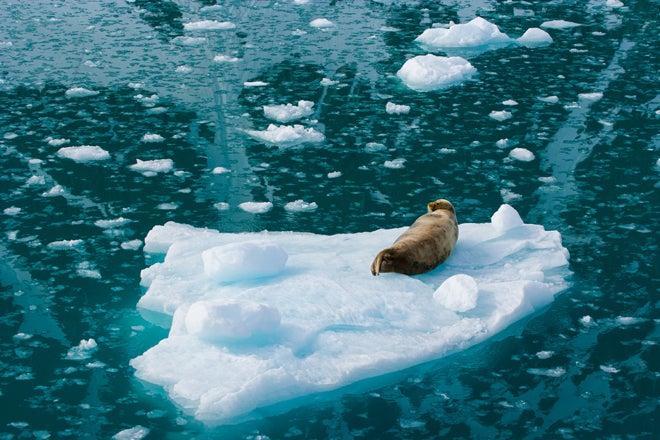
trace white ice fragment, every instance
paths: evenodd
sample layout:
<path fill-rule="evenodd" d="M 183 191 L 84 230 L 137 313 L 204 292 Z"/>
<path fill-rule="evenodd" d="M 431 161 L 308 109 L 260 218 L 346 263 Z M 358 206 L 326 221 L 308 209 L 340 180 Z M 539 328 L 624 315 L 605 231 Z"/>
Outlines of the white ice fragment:
<path fill-rule="evenodd" d="M 44 162 L 43 161 L 43 160 L 36 158 L 30 158 L 28 161 L 29 164 L 32 165 L 38 165 Z"/>
<path fill-rule="evenodd" d="M 452 149 L 443 147 L 438 150 L 440 154 L 451 154 L 456 153 L 456 149 Z"/>
<path fill-rule="evenodd" d="M 600 369 L 604 372 L 608 373 L 609 374 L 615 374 L 620 372 L 620 370 L 612 366 L 608 365 L 600 365 Z"/>
<path fill-rule="evenodd" d="M 383 163 L 384 168 L 396 169 L 400 169 L 404 168 L 406 160 L 407 159 L 401 158 L 397 158 L 392 160 L 388 160 Z"/>
<path fill-rule="evenodd" d="M 545 369 L 541 368 L 530 368 L 526 371 L 530 374 L 534 375 L 538 375 L 550 377 L 560 377 L 566 373 L 565 369 L 561 367 L 554 368 L 549 368 Z"/>
<path fill-rule="evenodd" d="M 491 217 L 491 223 L 494 229 L 499 233 L 503 233 L 509 230 L 523 225 L 524 223 L 519 214 L 513 207 L 507 204 L 503 204 Z"/>
<path fill-rule="evenodd" d="M 203 44 L 208 40 L 204 37 L 177 36 L 172 41 L 172 42 L 179 45 L 186 46 L 198 46 Z"/>
<path fill-rule="evenodd" d="M 193 69 L 190 66 L 186 65 L 180 65 L 176 67 L 175 71 L 176 73 L 185 74 L 191 73 Z"/>
<path fill-rule="evenodd" d="M 97 348 L 97 343 L 92 337 L 86 340 L 84 339 L 80 341 L 79 345 L 76 346 L 69 349 L 67 353 L 66 358 L 70 360 L 81 360 L 88 359 L 91 355 Z"/>
<path fill-rule="evenodd" d="M 504 110 L 500 111 L 492 111 L 489 113 L 489 117 L 493 119 L 501 122 L 509 119 L 512 117 L 512 113 L 508 111 Z"/>
<path fill-rule="evenodd" d="M 332 86 L 338 84 L 338 81 L 330 79 L 331 78 L 324 77 L 320 82 L 321 85 L 324 86 Z"/>
<path fill-rule="evenodd" d="M 586 315 L 582 317 L 581 317 L 579 321 L 583 326 L 588 327 L 594 325 L 594 321 L 592 317 L 590 315 Z"/>
<path fill-rule="evenodd" d="M 184 29 L 189 31 L 208 30 L 228 30 L 233 29 L 236 27 L 234 23 L 226 21 L 225 22 L 221 22 L 214 20 L 199 20 L 201 21 L 189 22 L 184 24 Z"/>
<path fill-rule="evenodd" d="M 643 321 L 643 319 L 638 317 L 619 316 L 615 319 L 617 323 L 624 326 L 637 324 Z"/>
<path fill-rule="evenodd" d="M 527 149 L 518 147 L 513 149 L 509 152 L 509 157 L 510 157 L 516 160 L 527 162 L 534 161 L 535 157 L 534 153 Z"/>
<path fill-rule="evenodd" d="M 59 185 L 55 185 L 47 191 L 41 194 L 44 197 L 53 197 L 62 196 L 66 193 L 64 189 L 61 185 L 57 184 Z"/>
<path fill-rule="evenodd" d="M 141 140 L 142 142 L 147 143 L 159 143 L 164 141 L 164 137 L 158 134 L 151 133 L 148 133 L 144 134 Z"/>
<path fill-rule="evenodd" d="M 554 351 L 540 351 L 536 353 L 536 357 L 540 359 L 548 359 L 554 355 Z"/>
<path fill-rule="evenodd" d="M 334 172 L 329 172 L 327 175 L 328 178 L 332 179 L 340 177 L 343 174 L 339 171 L 332 171 Z"/>
<path fill-rule="evenodd" d="M 214 207 L 219 210 L 222 211 L 228 210 L 230 206 L 229 205 L 228 203 L 224 202 L 218 202 L 214 204 Z"/>
<path fill-rule="evenodd" d="M 268 83 L 267 82 L 259 81 L 247 81 L 243 83 L 244 87 L 264 87 L 268 85 Z"/>
<path fill-rule="evenodd" d="M 300 36 L 305 35 L 308 33 L 305 31 L 297 28 L 291 32 L 291 35 L 296 36 Z"/>
<path fill-rule="evenodd" d="M 60 146 L 66 144 L 70 142 L 70 140 L 65 138 L 49 138 L 48 140 L 48 144 L 51 146 L 56 146 L 54 147 Z"/>
<path fill-rule="evenodd" d="M 121 227 L 131 222 L 131 220 L 123 217 L 119 217 L 114 219 L 103 219 L 95 221 L 94 224 L 96 226 L 103 229 L 113 229 Z"/>
<path fill-rule="evenodd" d="M 538 177 L 538 180 L 543 183 L 547 184 L 551 184 L 556 182 L 556 178 L 553 176 L 540 176 L 542 177 Z"/>
<path fill-rule="evenodd" d="M 319 143 L 325 141 L 325 136 L 320 132 L 312 128 L 306 128 L 301 125 L 280 125 L 270 124 L 267 129 L 262 131 L 256 130 L 248 130 L 244 131 L 251 137 L 262 142 L 283 146 L 292 146 L 304 143 Z"/>
<path fill-rule="evenodd" d="M 136 239 L 128 241 L 126 241 L 121 243 L 120 245 L 121 249 L 128 250 L 138 250 L 142 245 L 142 240 Z"/>
<path fill-rule="evenodd" d="M 477 17 L 467 23 L 450 25 L 448 29 L 442 28 L 432 28 L 426 30 L 414 40 L 433 49 L 474 47 L 492 45 L 500 45 L 509 43 L 512 40 L 504 33 L 502 33 L 496 25 L 480 17 Z"/>
<path fill-rule="evenodd" d="M 178 208 L 178 205 L 173 203 L 165 202 L 157 205 L 156 208 L 160 210 L 174 210 Z"/>
<path fill-rule="evenodd" d="M 387 148 L 384 144 L 375 142 L 368 142 L 365 146 L 365 151 L 372 153 L 375 152 L 385 151 Z"/>
<path fill-rule="evenodd" d="M 281 123 L 285 123 L 312 115 L 313 111 L 314 101 L 299 100 L 296 106 L 289 103 L 281 105 L 264 105 L 263 107 L 264 115 L 268 118 L 277 121 Z"/>
<path fill-rule="evenodd" d="M 74 249 L 78 247 L 83 243 L 83 239 L 74 239 L 72 240 L 62 240 L 50 242 L 47 246 L 48 248 L 58 250 L 69 250 Z"/>
<path fill-rule="evenodd" d="M 397 104 L 391 102 L 387 102 L 386 105 L 386 113 L 391 114 L 405 114 L 409 113 L 410 109 L 410 106 Z"/>
<path fill-rule="evenodd" d="M 271 210 L 273 206 L 272 202 L 244 202 L 239 204 L 239 208 L 244 211 L 255 214 L 260 214 L 265 213 Z"/>
<path fill-rule="evenodd" d="M 518 102 L 514 100 L 510 99 L 506 100 L 501 103 L 506 106 L 517 106 L 518 104 Z"/>
<path fill-rule="evenodd" d="M 219 63 L 235 63 L 241 60 L 239 59 L 241 58 L 234 57 L 230 55 L 218 54 L 213 59 L 214 62 Z"/>
<path fill-rule="evenodd" d="M 477 71 L 466 59 L 459 57 L 446 57 L 427 54 L 428 55 L 417 56 L 406 61 L 397 74 L 406 86 L 416 91 L 428 91 L 447 87 L 464 81 L 471 78 Z"/>
<path fill-rule="evenodd" d="M 33 175 L 26 181 L 26 185 L 44 185 L 45 183 L 45 177 L 41 175 Z"/>
<path fill-rule="evenodd" d="M 150 432 L 149 428 L 144 427 L 140 425 L 135 426 L 118 432 L 111 438 L 114 440 L 141 440 L 147 436 Z"/>
<path fill-rule="evenodd" d="M 203 269 L 206 277 L 210 280 L 220 283 L 231 282 L 273 276 L 283 271 L 288 257 L 286 252 L 276 243 L 269 241 L 250 241 L 227 244 L 210 248 L 202 252 Z"/>
<path fill-rule="evenodd" d="M 539 28 L 528 28 L 523 35 L 516 40 L 518 43 L 528 47 L 536 47 L 548 45 L 552 43 L 553 41 L 552 37 L 545 31 Z"/>
<path fill-rule="evenodd" d="M 311 20 L 309 24 L 310 26 L 315 28 L 322 29 L 333 27 L 336 25 L 331 21 L 325 18 L 317 18 L 312 20 Z"/>
<path fill-rule="evenodd" d="M 213 168 L 212 173 L 217 175 L 221 174 L 225 174 L 231 172 L 231 170 L 221 166 L 219 166 Z"/>
<path fill-rule="evenodd" d="M 94 96 L 99 94 L 99 92 L 81 87 L 74 87 L 66 90 L 65 95 L 67 98 L 82 98 L 87 97 Z"/>
<path fill-rule="evenodd" d="M 309 0 L 293 0 L 293 4 L 298 5 L 305 5 L 309 3 L 311 1 Z"/>
<path fill-rule="evenodd" d="M 601 92 L 593 92 L 589 93 L 582 93 L 578 94 L 578 97 L 580 101 L 593 102 L 599 101 L 603 97 L 603 93 Z"/>
<path fill-rule="evenodd" d="M 166 173 L 172 171 L 174 164 L 172 159 L 167 159 L 145 160 L 136 159 L 136 163 L 128 167 L 132 170 L 138 172 Z"/>
<path fill-rule="evenodd" d="M 559 98 L 555 95 L 551 95 L 553 96 L 539 97 L 537 98 L 539 101 L 547 103 L 557 103 L 559 102 Z"/>
<path fill-rule="evenodd" d="M 58 157 L 69 159 L 79 163 L 84 163 L 110 159 L 110 153 L 99 146 L 85 145 L 80 146 L 64 147 L 59 149 L 57 153 Z"/>
<path fill-rule="evenodd" d="M 606 6 L 613 9 L 620 8 L 624 6 L 624 3 L 619 0 L 606 0 Z"/>
<path fill-rule="evenodd" d="M 560 30 L 573 28 L 581 25 L 581 24 L 569 21 L 563 20 L 552 20 L 541 23 L 540 27 L 550 29 L 555 29 Z"/>
<path fill-rule="evenodd" d="M 504 139 L 500 139 L 494 144 L 499 148 L 506 148 L 509 144 L 509 139 L 507 138 L 502 138 Z"/>
<path fill-rule="evenodd" d="M 284 209 L 290 212 L 308 212 L 316 210 L 318 206 L 316 202 L 305 202 L 302 198 L 294 201 L 286 203 Z"/>
<path fill-rule="evenodd" d="M 441 305 L 449 310 L 457 312 L 465 312 L 474 309 L 477 303 L 479 290 L 478 285 L 474 278 L 465 274 L 457 274 L 445 280 L 433 294 L 434 299 Z"/>
<path fill-rule="evenodd" d="M 5 208 L 3 211 L 4 214 L 10 216 L 15 216 L 19 214 L 22 210 L 20 207 L 10 206 L 12 207 Z"/>

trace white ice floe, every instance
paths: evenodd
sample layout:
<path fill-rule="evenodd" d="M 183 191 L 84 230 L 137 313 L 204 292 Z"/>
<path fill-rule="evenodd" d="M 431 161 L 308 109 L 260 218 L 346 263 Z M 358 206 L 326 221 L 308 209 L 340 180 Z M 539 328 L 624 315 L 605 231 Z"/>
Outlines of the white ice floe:
<path fill-rule="evenodd" d="M 268 85 L 268 83 L 267 82 L 259 81 L 247 81 L 243 83 L 244 87 L 264 87 Z"/>
<path fill-rule="evenodd" d="M 215 208 L 221 211 L 225 211 L 229 209 L 229 204 L 225 202 L 218 202 L 214 204 L 214 206 Z"/>
<path fill-rule="evenodd" d="M 526 162 L 533 161 L 535 157 L 534 153 L 527 149 L 518 147 L 513 149 L 509 153 L 509 157 L 513 158 L 513 159 Z"/>
<path fill-rule="evenodd" d="M 144 160 L 136 159 L 136 163 L 128 167 L 132 170 L 138 172 L 165 173 L 170 172 L 173 168 L 174 164 L 172 159 L 166 159 Z"/>
<path fill-rule="evenodd" d="M 142 240 L 138 239 L 134 239 L 134 240 L 125 241 L 120 244 L 121 249 L 128 250 L 137 250 L 143 245 Z"/>
<path fill-rule="evenodd" d="M 176 73 L 185 74 L 191 73 L 193 69 L 190 66 L 186 65 L 180 65 L 176 67 L 175 71 Z"/>
<path fill-rule="evenodd" d="M 284 146 L 292 146 L 304 143 L 319 143 L 325 141 L 325 136 L 320 132 L 312 128 L 307 128 L 297 124 L 292 126 L 288 125 L 280 125 L 270 124 L 266 130 L 246 130 L 245 132 L 252 138 L 266 143 Z"/>
<path fill-rule="evenodd" d="M 4 140 L 5 139 L 10 140 L 17 138 L 19 136 L 15 133 L 11 132 L 8 132 L 3 135 Z"/>
<path fill-rule="evenodd" d="M 547 103 L 557 103 L 559 102 L 559 98 L 555 95 L 550 95 L 552 96 L 542 97 L 538 97 L 538 100 Z"/>
<path fill-rule="evenodd" d="M 410 106 L 406 105 L 396 104 L 391 102 L 387 102 L 386 105 L 386 113 L 391 114 L 405 114 L 409 113 L 410 109 Z"/>
<path fill-rule="evenodd" d="M 428 91 L 442 88 L 457 84 L 469 79 L 476 73 L 476 69 L 466 60 L 460 57 L 446 57 L 427 54 L 428 55 L 417 56 L 406 61 L 397 74 L 407 87 L 417 91 Z"/>
<path fill-rule="evenodd" d="M 147 133 L 142 137 L 141 141 L 145 143 L 159 143 L 164 141 L 164 137 L 158 134 L 151 133 Z"/>
<path fill-rule="evenodd" d="M 217 175 L 221 174 L 225 174 L 230 172 L 232 171 L 222 166 L 218 166 L 218 167 L 213 168 L 212 173 Z"/>
<path fill-rule="evenodd" d="M 316 202 L 305 202 L 302 198 L 294 201 L 286 203 L 284 209 L 290 212 L 310 212 L 315 210 L 319 207 Z"/>
<path fill-rule="evenodd" d="M 489 117 L 496 120 L 501 122 L 509 119 L 512 117 L 512 113 L 508 111 L 504 110 L 500 111 L 492 111 L 489 113 Z"/>
<path fill-rule="evenodd" d="M 329 172 L 327 175 L 328 178 L 332 179 L 340 177 L 343 174 L 339 171 L 332 171 L 334 172 Z"/>
<path fill-rule="evenodd" d="M 518 102 L 514 100 L 510 99 L 506 100 L 501 103 L 506 106 L 517 106 L 518 104 Z"/>
<path fill-rule="evenodd" d="M 338 84 L 338 81 L 325 77 L 320 82 L 321 85 L 325 87 L 326 86 L 332 86 Z"/>
<path fill-rule="evenodd" d="M 528 47 L 535 47 L 547 45 L 551 44 L 553 41 L 552 37 L 546 32 L 539 28 L 528 28 L 523 35 L 516 40 L 518 43 Z"/>
<path fill-rule="evenodd" d="M 46 139 L 49 145 L 52 146 L 56 147 L 61 146 L 70 142 L 70 139 L 64 138 L 55 138 L 49 137 Z"/>
<path fill-rule="evenodd" d="M 98 146 L 86 145 L 81 146 L 63 147 L 58 150 L 57 154 L 59 157 L 69 159 L 79 163 L 83 163 L 110 159 L 109 152 Z"/>
<path fill-rule="evenodd" d="M 415 41 L 433 49 L 474 47 L 506 44 L 512 41 L 510 37 L 499 30 L 498 26 L 480 17 L 476 17 L 467 23 L 459 24 L 453 24 L 446 28 L 433 28 L 425 30 Z"/>
<path fill-rule="evenodd" d="M 95 221 L 94 224 L 96 226 L 103 229 L 113 229 L 121 227 L 131 222 L 131 220 L 123 217 L 119 217 L 114 219 L 103 219 Z"/>
<path fill-rule="evenodd" d="M 375 254 L 392 243 L 406 228 L 328 236 L 293 232 L 225 233 L 170 222 L 153 228 L 145 238 L 145 252 L 165 253 L 164 260 L 141 271 L 142 284 L 147 290 L 137 305 L 142 309 L 173 316 L 169 336 L 130 362 L 140 379 L 163 387 L 172 399 L 197 418 L 211 424 L 227 422 L 260 407 L 319 392 L 334 390 L 358 381 L 411 367 L 468 347 L 485 340 L 521 318 L 549 304 L 557 293 L 567 288 L 568 254 L 557 231 L 547 231 L 540 225 L 522 224 L 510 228 L 494 224 L 460 224 L 459 240 L 450 258 L 440 267 L 416 278 L 398 274 L 370 275 L 369 266 Z M 460 273 L 473 278 L 478 287 L 475 307 L 459 314 L 443 306 L 433 294 L 447 279 Z M 258 276 L 276 267 L 278 274 L 223 283 L 207 276 L 207 270 L 241 263 L 254 264 L 252 258 L 264 254 L 268 256 L 251 269 Z M 278 245 L 289 258 L 275 257 L 260 249 L 252 251 L 247 244 L 256 242 Z M 205 262 L 202 256 L 207 250 L 229 245 L 237 246 L 238 257 L 220 252 L 211 262 Z M 475 289 L 459 284 L 448 296 Z M 511 208 L 495 220 L 520 216 Z M 534 371 L 530 373 L 557 375 L 560 371 Z M 458 307 L 468 309 L 472 300 Z"/>
<path fill-rule="evenodd" d="M 383 163 L 384 168 L 397 169 L 401 169 L 405 167 L 406 158 L 397 158 L 396 159 L 388 160 Z"/>
<path fill-rule="evenodd" d="M 550 29 L 556 29 L 560 30 L 564 29 L 568 29 L 576 27 L 581 26 L 581 24 L 569 21 L 563 20 L 552 20 L 541 23 L 540 27 Z"/>
<path fill-rule="evenodd" d="M 48 243 L 47 247 L 50 249 L 59 250 L 68 250 L 75 249 L 83 244 L 83 239 L 74 239 L 72 240 L 63 240 L 55 241 Z"/>
<path fill-rule="evenodd" d="M 549 368 L 545 369 L 541 368 L 531 368 L 527 369 L 528 374 L 537 375 L 551 377 L 560 377 L 566 373 L 565 369 L 561 367 L 554 368 Z"/>
<path fill-rule="evenodd" d="M 173 39 L 172 42 L 179 45 L 184 46 L 198 46 L 203 44 L 208 40 L 204 37 L 179 36 Z"/>
<path fill-rule="evenodd" d="M 540 359 L 548 359 L 554 355 L 554 352 L 552 351 L 540 351 L 536 353 L 536 357 Z"/>
<path fill-rule="evenodd" d="M 141 440 L 146 437 L 150 433 L 150 429 L 137 424 L 136 426 L 118 432 L 111 438 L 114 440 Z"/>
<path fill-rule="evenodd" d="M 45 183 L 45 177 L 41 175 L 32 175 L 31 177 L 27 179 L 26 184 L 27 185 L 44 185 Z"/>
<path fill-rule="evenodd" d="M 82 98 L 87 97 L 94 96 L 99 94 L 99 92 L 81 87 L 74 87 L 66 90 L 65 95 L 67 98 Z"/>
<path fill-rule="evenodd" d="M 385 151 L 387 148 L 384 144 L 376 142 L 368 142 L 365 146 L 365 151 L 368 152 L 372 153 L 376 152 Z"/>
<path fill-rule="evenodd" d="M 314 101 L 299 100 L 296 106 L 289 103 L 280 105 L 263 105 L 264 116 L 281 123 L 285 123 L 312 115 L 313 111 Z"/>
<path fill-rule="evenodd" d="M 241 60 L 239 59 L 241 58 L 234 57 L 230 55 L 218 54 L 213 59 L 214 62 L 219 63 L 235 63 Z"/>
<path fill-rule="evenodd" d="M 500 139 L 494 144 L 499 148 L 506 148 L 509 144 L 509 139 L 507 138 L 502 138 L 504 139 Z"/>
<path fill-rule="evenodd" d="M 244 202 L 239 204 L 239 208 L 244 211 L 255 214 L 260 214 L 265 213 L 271 210 L 273 206 L 272 202 Z"/>
<path fill-rule="evenodd" d="M 437 302 L 445 308 L 457 312 L 466 312 L 475 308 L 477 304 L 479 288 L 477 283 L 473 277 L 465 274 L 457 274 L 446 279 L 434 293 L 433 297 Z"/>
<path fill-rule="evenodd" d="M 97 348 L 97 342 L 92 338 L 86 340 L 84 339 L 80 341 L 79 345 L 73 347 L 69 349 L 67 353 L 66 358 L 70 360 L 81 360 L 88 359 Z"/>
<path fill-rule="evenodd" d="M 578 94 L 578 98 L 580 101 L 589 102 L 594 102 L 598 101 L 603 98 L 603 93 L 601 92 L 592 92 L 590 93 L 582 93 Z"/>
<path fill-rule="evenodd" d="M 335 26 L 335 24 L 331 21 L 325 18 L 318 18 L 310 21 L 309 25 L 312 27 L 320 29 L 330 28 Z"/>
<path fill-rule="evenodd" d="M 599 369 L 600 368 L 603 372 L 610 374 L 615 374 L 620 372 L 620 370 L 610 365 L 600 365 Z"/>
<path fill-rule="evenodd" d="M 214 20 L 199 20 L 201 21 L 190 22 L 183 25 L 185 30 L 191 31 L 210 30 L 228 30 L 233 29 L 236 27 L 234 23 L 226 21 L 222 22 Z"/>
<path fill-rule="evenodd" d="M 4 214 L 10 216 L 15 216 L 19 214 L 22 210 L 20 207 L 10 206 L 12 207 L 5 208 L 3 211 Z"/>
<path fill-rule="evenodd" d="M 41 194 L 44 197 L 55 197 L 62 196 L 65 194 L 65 190 L 62 186 L 58 184 L 59 185 L 55 185 L 52 187 L 47 191 Z"/>
<path fill-rule="evenodd" d="M 613 9 L 620 8 L 625 6 L 624 3 L 619 0 L 606 0 L 606 6 Z"/>

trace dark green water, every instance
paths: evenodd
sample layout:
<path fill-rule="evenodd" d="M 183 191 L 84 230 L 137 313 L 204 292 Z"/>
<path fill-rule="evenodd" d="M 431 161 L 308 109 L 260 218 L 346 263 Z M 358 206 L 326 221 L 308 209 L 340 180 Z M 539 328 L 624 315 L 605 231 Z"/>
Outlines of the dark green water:
<path fill-rule="evenodd" d="M 624 9 L 608 10 L 599 2 L 329 2 L 294 7 L 289 1 L 220 2 L 223 7 L 207 17 L 236 22 L 236 30 L 206 33 L 207 43 L 191 47 L 176 44 L 186 22 L 200 18 L 199 8 L 214 1 L 0 1 L 0 43 L 0 75 L 0 208 L 21 207 L 19 215 L 0 214 L 0 438 L 105 438 L 137 424 L 150 428 L 150 438 L 222 437 L 235 438 L 659 438 L 660 351 L 658 347 L 658 197 L 660 169 L 657 2 L 628 0 Z M 397 374 L 364 390 L 359 384 L 274 415 L 269 413 L 237 425 L 209 429 L 177 409 L 159 389 L 137 381 L 128 362 L 166 336 L 167 331 L 144 320 L 134 308 L 140 296 L 139 273 L 146 265 L 141 251 L 121 249 L 120 242 L 143 238 L 152 226 L 171 220 L 228 231 L 291 230 L 323 233 L 352 232 L 409 225 L 427 201 L 442 196 L 455 202 L 461 222 L 485 222 L 504 200 L 516 207 L 524 219 L 560 231 L 571 254 L 572 286 L 543 311 L 513 326 L 501 336 L 459 354 Z M 394 74 L 408 56 L 426 53 L 412 41 L 433 22 L 469 21 L 477 12 L 513 37 L 544 21 L 559 18 L 584 24 L 572 30 L 551 31 L 555 43 L 545 48 L 505 48 L 470 57 L 478 78 L 442 92 L 416 93 L 402 86 Z M 266 127 L 263 104 L 292 102 L 313 100 L 325 143 L 282 150 L 250 140 L 241 129 Z M 99 145 L 111 153 L 113 160 L 84 165 L 58 158 L 46 137 L 71 139 L 71 145 Z M 136 158 L 173 158 L 177 172 L 147 178 L 127 168 Z M 91 364 L 65 359 L 68 348 L 91 336 L 100 344 Z M 510 161 L 494 143 L 503 137 L 537 155 L 533 162 Z M 512 119 L 500 124 L 487 116 L 507 99 L 517 100 Z M 271 200 L 274 210 L 258 216 L 238 210 L 238 203 Z M 300 198 L 320 205 L 315 213 L 287 213 L 283 204 Z M 93 222 L 123 216 L 134 220 L 127 227 L 103 232 Z M 63 92 L 76 85 L 99 91 L 98 96 L 68 100 Z M 46 244 L 65 239 L 85 240 L 74 252 L 46 248 Z M 329 33 L 313 30 L 307 22 L 324 16 L 338 23 Z M 574 106 L 578 92 L 604 92 L 601 101 Z M 387 100 L 412 106 L 408 115 L 386 115 Z M 563 368 L 566 373 L 555 378 L 528 373 L 533 368 Z M 240 63 L 212 63 L 218 52 L 239 56 Z M 165 143 L 141 144 L 144 133 L 159 133 Z M 384 160 L 406 158 L 404 169 L 385 169 Z M 64 197 L 42 197 L 56 183 L 65 187 Z M 99 270 L 100 279 L 80 277 L 80 269 Z M 385 151 L 366 152 L 367 142 L 384 143 Z M 267 81 L 268 87 L 243 88 L 243 81 Z M 153 105 L 134 98 L 138 94 L 160 97 Z M 219 165 L 233 170 L 227 175 L 214 175 L 209 171 Z M 547 104 L 536 98 L 556 94 L 559 104 Z M 25 185 L 32 175 L 42 176 L 44 184 Z M 333 87 L 319 85 L 324 76 L 340 82 Z M 216 202 L 229 202 L 229 211 L 216 210 Z M 179 65 L 191 66 L 190 74 L 176 73 Z M 553 351 L 555 355 L 540 360 L 538 351 Z M 307 31 L 306 36 L 291 36 L 296 27 Z M 400 29 L 396 32 L 380 32 L 382 25 Z M 342 171 L 338 179 L 326 178 L 331 171 Z M 176 204 L 176 209 L 162 210 L 162 203 Z"/>

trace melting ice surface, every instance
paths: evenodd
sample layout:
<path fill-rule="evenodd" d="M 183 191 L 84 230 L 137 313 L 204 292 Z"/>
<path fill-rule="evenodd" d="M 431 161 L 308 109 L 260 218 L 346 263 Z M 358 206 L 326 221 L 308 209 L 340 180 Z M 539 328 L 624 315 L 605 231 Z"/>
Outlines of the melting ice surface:
<path fill-rule="evenodd" d="M 164 387 L 173 400 L 204 422 L 212 424 L 228 422 L 255 409 L 305 395 L 336 389 L 360 380 L 396 371 L 463 349 L 489 337 L 515 321 L 552 301 L 555 294 L 566 288 L 568 254 L 557 231 L 547 231 L 540 225 L 524 224 L 515 209 L 503 204 L 487 224 L 461 224 L 459 241 L 450 259 L 438 269 L 417 278 L 392 273 L 374 277 L 368 271 L 373 255 L 392 243 L 406 228 L 329 236 L 295 232 L 225 233 L 171 222 L 152 228 L 145 240 L 145 253 L 164 254 L 164 260 L 141 271 L 142 285 L 148 289 L 138 303 L 139 308 L 173 316 L 169 336 L 131 362 L 139 378 Z"/>

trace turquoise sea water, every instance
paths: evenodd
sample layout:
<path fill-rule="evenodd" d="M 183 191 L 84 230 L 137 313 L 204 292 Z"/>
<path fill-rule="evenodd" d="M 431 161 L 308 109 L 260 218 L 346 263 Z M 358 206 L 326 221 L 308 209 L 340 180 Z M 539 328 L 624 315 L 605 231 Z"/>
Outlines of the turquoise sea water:
<path fill-rule="evenodd" d="M 204 9 L 214 1 L 2 1 L 0 9 L 0 409 L 0 438 L 105 438 L 138 424 L 150 429 L 150 438 L 597 438 L 657 438 L 659 434 L 658 265 L 659 114 L 657 2 L 628 0 L 623 9 L 606 8 L 604 2 L 316 1 L 298 7 L 289 1 L 221 1 L 219 8 Z M 144 237 L 151 227 L 169 220 L 228 231 L 289 230 L 323 233 L 354 232 L 408 225 L 420 214 L 426 202 L 442 196 L 454 202 L 461 222 L 485 222 L 503 201 L 514 205 L 525 220 L 559 230 L 571 254 L 572 286 L 543 311 L 516 324 L 496 338 L 445 359 L 279 409 L 232 426 L 207 428 L 172 404 L 160 389 L 136 380 L 128 362 L 166 336 L 167 330 L 144 319 L 134 307 L 141 294 L 139 272 L 146 264 L 141 250 L 122 249 L 120 243 Z M 463 54 L 479 71 L 475 79 L 439 92 L 418 93 L 405 88 L 394 74 L 408 57 L 427 53 L 412 40 L 432 24 L 471 20 L 478 13 L 514 38 L 546 20 L 566 19 L 583 26 L 551 33 L 555 43 L 543 48 L 512 47 Z M 315 101 L 316 127 L 326 135 L 325 143 L 282 150 L 253 141 L 241 130 L 268 126 L 261 106 L 302 100 Z M 113 160 L 83 165 L 58 158 L 48 137 L 70 139 L 70 145 L 98 145 L 110 152 Z M 138 158 L 172 158 L 177 172 L 148 178 L 127 168 Z M 185 31 L 182 24 L 202 18 L 233 21 L 235 30 L 194 33 Z M 92 359 L 84 362 L 65 359 L 68 348 L 93 337 L 100 346 Z M 257 216 L 237 209 L 238 203 L 272 200 L 273 210 Z M 507 99 L 518 101 L 509 120 L 500 123 L 487 116 Z M 318 203 L 316 212 L 291 214 L 282 207 L 296 198 Z M 506 158 L 512 146 L 526 147 L 536 155 L 530 163 Z M 126 217 L 133 221 L 121 229 L 102 230 L 95 220 Z M 64 91 L 77 85 L 100 92 L 95 97 L 68 99 Z M 387 115 L 383 109 L 388 101 L 412 106 L 409 115 Z M 324 32 L 311 28 L 308 21 L 318 17 L 330 18 L 337 26 Z M 48 242 L 83 239 L 72 251 L 54 250 Z M 602 100 L 580 103 L 578 93 L 603 92 Z M 383 168 L 384 160 L 406 158 L 403 169 Z M 207 37 L 200 45 L 181 45 L 183 35 Z M 241 58 L 237 63 L 213 63 L 217 53 Z M 144 133 L 159 133 L 163 143 L 141 143 Z M 55 184 L 64 187 L 62 196 L 43 197 Z M 381 152 L 364 149 L 370 141 L 385 145 Z M 243 87 L 245 81 L 266 81 L 266 87 Z M 215 166 L 231 168 L 231 174 L 213 175 Z M 553 104 L 537 99 L 553 95 L 560 101 Z M 339 82 L 329 87 L 319 84 L 326 77 Z M 230 210 L 217 210 L 217 202 L 228 202 Z M 336 180 L 326 177 L 333 170 L 343 173 Z M 509 148 L 495 146 L 507 137 Z"/>

